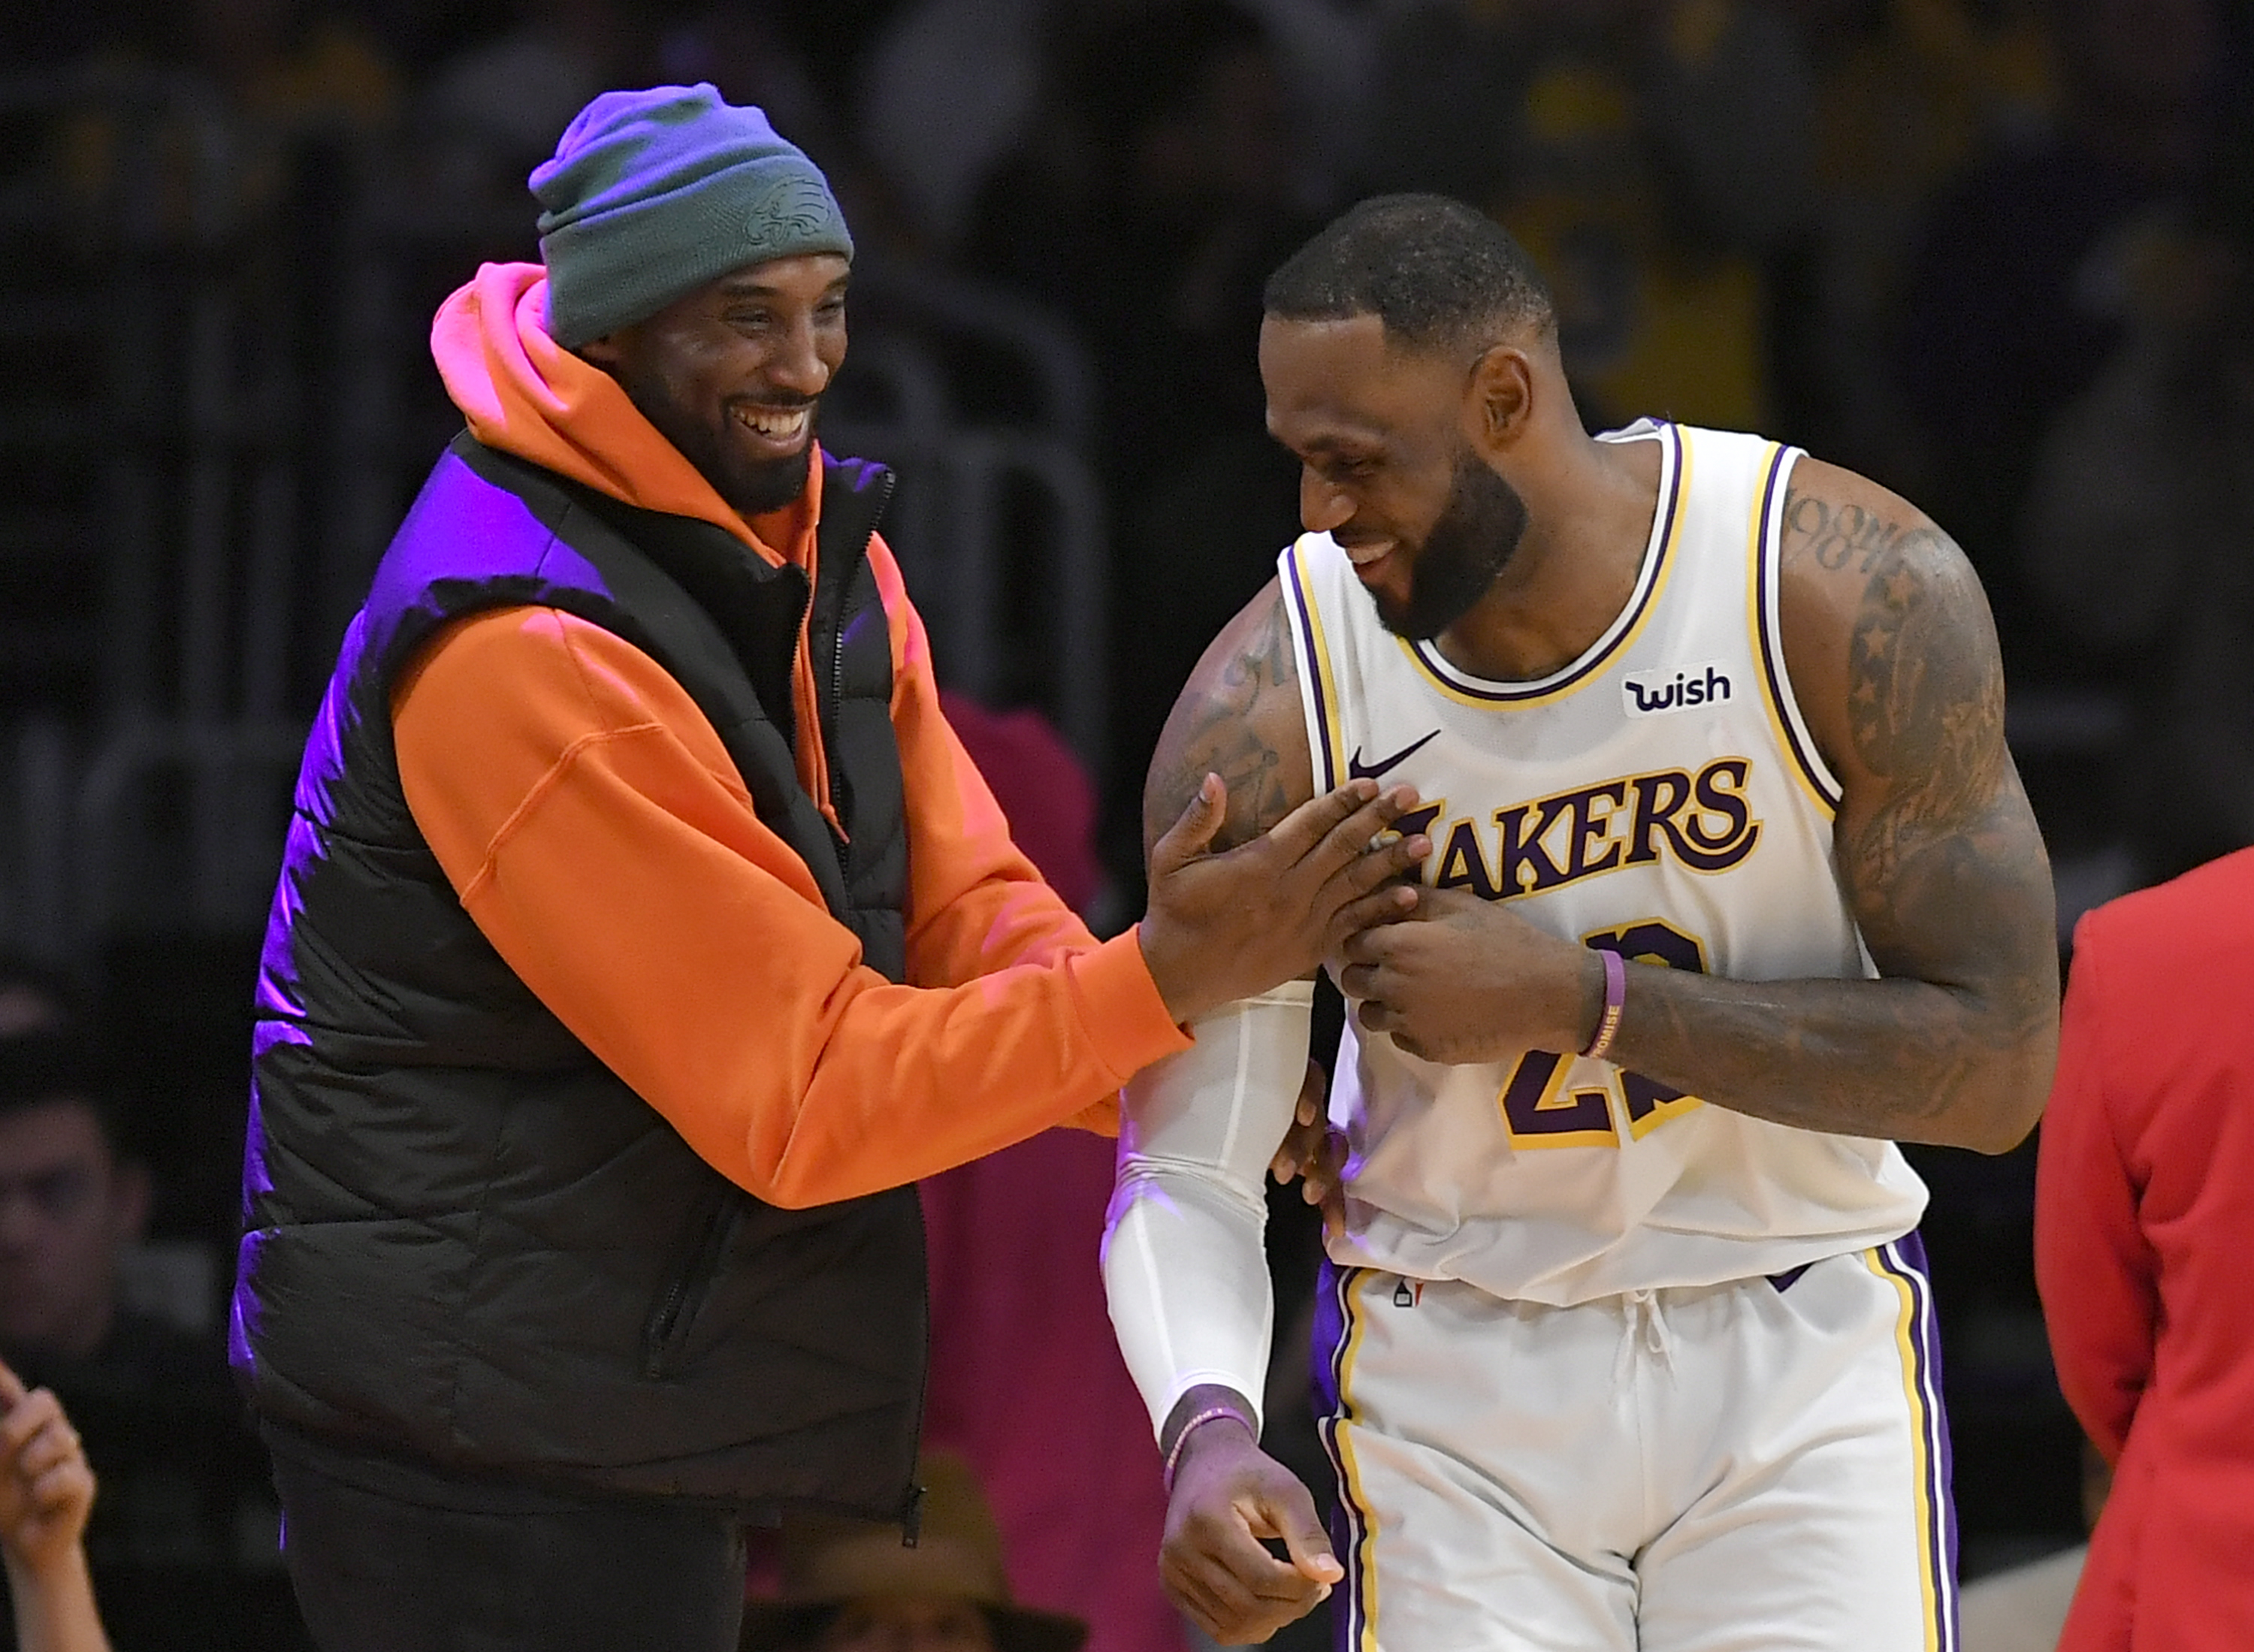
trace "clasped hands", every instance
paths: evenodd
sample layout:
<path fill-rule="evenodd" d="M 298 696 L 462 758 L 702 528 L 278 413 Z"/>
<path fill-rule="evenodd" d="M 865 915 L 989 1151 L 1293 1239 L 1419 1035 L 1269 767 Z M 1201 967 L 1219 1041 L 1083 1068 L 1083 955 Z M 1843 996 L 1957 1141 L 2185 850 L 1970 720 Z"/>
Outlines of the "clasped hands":
<path fill-rule="evenodd" d="M 1587 1044 L 1603 1001 L 1602 962 L 1588 948 L 1537 928 L 1502 903 L 1480 898 L 1461 888 L 1415 887 L 1413 906 L 1348 934 L 1327 961 L 1362 1030 L 1388 1034 L 1400 1050 L 1427 1061 L 1453 1065 L 1508 1060 L 1532 1048 L 1568 1053 Z"/>
<path fill-rule="evenodd" d="M 1536 928 L 1504 906 L 1456 889 L 1427 888 L 1417 877 L 1432 846 L 1424 834 L 1398 835 L 1390 826 L 1418 801 L 1413 789 L 1357 780 L 1303 804 L 1259 838 L 1223 852 L 1209 851 L 1227 806 L 1220 778 L 1208 774 L 1175 825 L 1152 846 L 1150 906 L 1138 933 L 1143 954 L 1171 1013 L 1183 1023 L 1233 999 L 1253 996 L 1327 962 L 1365 1031 L 1387 1033 L 1408 1054 L 1451 1065 L 1508 1058 L 1530 1048 L 1575 1050 L 1586 1042 L 1602 993 L 1601 967 L 1586 949 Z"/>
<path fill-rule="evenodd" d="M 1409 886 L 1415 904 L 1344 936 L 1327 961 L 1362 1030 L 1386 1033 L 1406 1054 L 1436 1063 L 1463 1064 L 1513 1060 L 1530 1048 L 1568 1052 L 1586 1045 L 1602 1004 L 1602 965 L 1591 950 L 1544 932 L 1501 906 L 1461 891 Z M 1334 1236 L 1344 1218 L 1339 1187 L 1345 1155 L 1344 1139 L 1326 1126 L 1326 1077 L 1311 1061 L 1296 1105 L 1294 1122 L 1270 1162 L 1270 1173 L 1280 1185 L 1298 1177 L 1306 1202 L 1320 1207 Z"/>

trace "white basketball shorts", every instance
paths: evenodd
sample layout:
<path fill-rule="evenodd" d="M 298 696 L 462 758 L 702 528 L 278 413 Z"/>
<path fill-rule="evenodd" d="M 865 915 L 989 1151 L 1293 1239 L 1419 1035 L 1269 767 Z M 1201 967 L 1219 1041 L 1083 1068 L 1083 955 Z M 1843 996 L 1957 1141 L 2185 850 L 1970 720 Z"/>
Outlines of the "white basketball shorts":
<path fill-rule="evenodd" d="M 1324 1268 L 1314 1348 L 1318 1409 L 1341 1491 L 1334 1537 L 1347 1579 L 1333 1601 L 1340 1652 L 1956 1652 L 1955 1533 L 1935 1322 L 1921 1243 L 1914 1235 L 1873 1250 L 1835 1256 L 1778 1278 L 1636 1293 L 1563 1309 L 1506 1301 L 1458 1282 L 1418 1282 L 1375 1270 Z"/>

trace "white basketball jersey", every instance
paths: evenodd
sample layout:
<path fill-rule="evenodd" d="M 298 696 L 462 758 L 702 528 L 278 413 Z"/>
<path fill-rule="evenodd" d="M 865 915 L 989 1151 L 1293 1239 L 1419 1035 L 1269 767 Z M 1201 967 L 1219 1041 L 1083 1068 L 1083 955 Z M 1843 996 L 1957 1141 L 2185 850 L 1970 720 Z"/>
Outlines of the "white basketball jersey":
<path fill-rule="evenodd" d="M 1368 773 L 1417 787 L 1427 810 L 1408 823 L 1432 837 L 1424 880 L 1501 900 L 1543 929 L 1638 960 L 1747 980 L 1872 976 L 1831 864 L 1832 819 L 1840 794 L 1795 704 L 1778 637 L 1778 520 L 1795 451 L 1756 437 L 1644 422 L 1602 439 L 1660 444 L 1659 505 L 1634 592 L 1620 613 L 1582 657 L 1535 682 L 1483 682 L 1384 629 L 1342 550 L 1326 535 L 1304 536 L 1279 558 L 1282 587 L 1298 645 L 1303 702 L 1320 788 Z M 1605 1061 L 1534 1051 L 1500 1064 L 1445 1066 L 1419 1060 L 1348 1023 L 1330 1107 L 1349 1141 L 1346 1234 L 1331 1241 L 1333 1260 L 1426 1278 L 1460 1279 L 1501 1297 L 1564 1306 L 1619 1293 L 1774 1274 L 1898 1237 L 1917 1222 L 1926 1190 L 1892 1143 L 1784 1127 L 1708 1105 Z"/>

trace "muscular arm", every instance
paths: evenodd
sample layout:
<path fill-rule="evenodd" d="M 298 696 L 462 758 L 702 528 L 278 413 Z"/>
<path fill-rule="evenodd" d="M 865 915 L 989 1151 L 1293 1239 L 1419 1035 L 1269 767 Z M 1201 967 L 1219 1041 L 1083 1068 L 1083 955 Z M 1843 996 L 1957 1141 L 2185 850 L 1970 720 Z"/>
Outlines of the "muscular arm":
<path fill-rule="evenodd" d="M 1802 711 L 1844 794 L 1834 826 L 1838 883 L 1881 976 L 1876 981 L 1739 983 L 1653 969 L 1634 970 L 1614 1059 L 1634 1070 L 1738 1111 L 1799 1127 L 2002 1152 L 2019 1143 L 2037 1119 L 2049 1082 L 2059 1032 L 2054 897 L 2042 841 L 2005 743 L 1999 653 L 1984 597 L 1960 550 L 1928 518 L 1882 488 L 1829 465 L 1802 459 L 1786 500 L 1781 590 L 1786 660 Z"/>
<path fill-rule="evenodd" d="M 1189 804 L 1207 773 L 1218 774 L 1227 788 L 1227 814 L 1214 843 L 1217 849 L 1250 841 L 1313 794 L 1312 765 L 1302 713 L 1291 634 L 1279 584 L 1273 579 L 1209 644 L 1169 712 L 1147 774 L 1143 802 L 1145 852 Z M 1170 1452 L 1183 1423 L 1204 1410 L 1229 1405 L 1250 1422 L 1259 1414 L 1252 1398 L 1222 1384 L 1194 1385 L 1172 1404 L 1159 1428 L 1160 1448 Z M 1142 1179 L 1138 1167 L 1123 1154 L 1121 1194 L 1114 1198 L 1113 1225 L 1125 1214 L 1123 1195 Z M 1125 1147 L 1131 1152 L 1137 1098 L 1130 1091 Z M 1264 1218 L 1255 1215 L 1248 1230 L 1256 1244 Z M 1259 1146 L 1255 1162 L 1263 1163 L 1273 1143 Z"/>
<path fill-rule="evenodd" d="M 1145 851 L 1187 807 L 1206 773 L 1218 774 L 1227 788 L 1228 810 L 1214 847 L 1224 848 L 1250 841 L 1314 794 L 1312 759 L 1306 738 L 1290 629 L 1279 586 L 1272 580 L 1209 645 L 1180 693 L 1162 732 L 1147 775 L 1144 801 Z"/>
<path fill-rule="evenodd" d="M 1341 1575 L 1305 1488 L 1255 1446 L 1273 1310 L 1263 1243 L 1262 1169 L 1291 1123 L 1307 1046 L 1307 989 L 1292 983 L 1256 1000 L 1234 1003 L 1196 1026 L 1194 1049 L 1138 1074 L 1123 1094 L 1120 1163 L 1107 1227 L 1103 1270 L 1125 1362 L 1158 1424 L 1158 1443 L 1171 1466 L 1167 1533 L 1159 1568 L 1171 1595 L 1210 1633 L 1226 1641 L 1256 1640 L 1307 1611 Z M 1146 844 L 1155 844 L 1211 773 L 1227 788 L 1221 844 L 1250 842 L 1313 794 L 1312 771 L 1281 592 L 1273 582 L 1218 636 L 1194 669 L 1164 729 L 1144 791 Z M 1413 835 L 1386 858 L 1403 871 L 1429 846 Z M 1282 1537 L 1292 1559 L 1277 1561 L 1259 1545 L 1261 1537 Z M 1398 915 L 1407 893 L 1396 890 L 1382 900 Z"/>

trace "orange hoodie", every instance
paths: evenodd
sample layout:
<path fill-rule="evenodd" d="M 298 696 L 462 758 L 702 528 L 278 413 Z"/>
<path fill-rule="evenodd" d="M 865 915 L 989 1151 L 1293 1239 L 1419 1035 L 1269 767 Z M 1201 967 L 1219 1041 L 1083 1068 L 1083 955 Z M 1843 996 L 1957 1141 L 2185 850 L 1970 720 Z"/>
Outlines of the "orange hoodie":
<path fill-rule="evenodd" d="M 1132 934 L 1098 945 L 1015 849 L 995 801 L 941 714 L 927 639 L 888 549 L 878 539 L 868 551 L 889 620 L 894 676 L 892 707 L 908 802 L 907 985 L 895 985 L 861 963 L 858 941 L 830 915 L 804 864 L 760 819 L 716 732 L 673 678 L 615 634 L 553 609 L 516 606 L 474 615 L 439 632 L 401 675 L 391 705 L 402 780 L 414 816 L 469 914 L 503 958 L 557 1017 L 724 1174 L 770 1203 L 822 1203 L 915 1180 L 1065 1121 L 1110 1129 L 1116 1088 L 1134 1070 L 1188 1042 L 1168 1018 Z M 797 508 L 747 523 L 636 410 L 615 382 L 545 335 L 544 278 L 536 266 L 487 266 L 439 311 L 432 342 L 441 374 L 479 439 L 640 507 L 714 522 L 766 560 L 811 565 L 820 476 Z M 825 802 L 804 639 L 798 655 L 802 785 Z"/>

